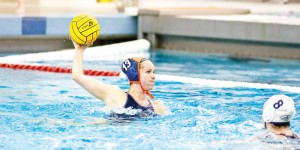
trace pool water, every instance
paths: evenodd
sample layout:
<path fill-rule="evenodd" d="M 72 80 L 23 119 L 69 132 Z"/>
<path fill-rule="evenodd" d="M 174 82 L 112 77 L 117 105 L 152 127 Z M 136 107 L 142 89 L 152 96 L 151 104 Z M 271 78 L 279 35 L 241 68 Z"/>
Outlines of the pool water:
<path fill-rule="evenodd" d="M 251 149 L 261 149 L 280 148 L 291 145 L 269 144 L 259 140 L 249 141 L 245 140 L 261 135 L 264 131 L 261 121 L 261 116 L 263 104 L 270 96 L 277 94 L 285 94 L 294 98 L 296 109 L 299 113 L 300 90 L 298 91 L 300 83 L 300 61 L 268 59 L 263 60 L 230 58 L 218 55 L 207 55 L 191 53 L 156 50 L 141 54 L 151 59 L 156 66 L 157 81 L 152 92 L 156 99 L 163 102 L 169 109 L 169 115 L 150 118 L 138 119 L 134 121 L 127 121 L 115 122 L 110 120 L 108 116 L 110 110 L 104 107 L 104 103 L 92 96 L 72 80 L 70 74 L 62 74 L 4 69 L 0 69 L 0 127 L 0 149 L 240 149 L 244 148 Z M 116 56 L 111 59 L 90 60 L 85 57 L 85 68 L 112 71 L 120 71 L 121 57 Z M 207 79 L 207 83 L 213 80 L 222 81 L 228 81 L 278 85 L 282 85 L 283 89 L 240 86 L 223 86 L 224 82 L 219 82 L 215 85 L 206 86 L 207 84 L 196 82 L 197 79 Z M 98 80 L 105 83 L 119 85 L 125 92 L 129 87 L 127 79 L 118 77 L 94 77 Z M 41 61 L 33 63 L 57 65 L 71 68 L 71 60 L 64 61 Z M 294 131 L 300 134 L 300 128 L 295 125 L 300 124 L 300 116 L 296 115 L 291 124 Z M 176 80 L 175 76 L 184 77 L 191 81 Z M 290 91 L 285 87 L 293 87 L 297 90 Z M 168 78 L 159 78 L 163 75 Z M 300 147 L 297 144 L 292 146 Z"/>

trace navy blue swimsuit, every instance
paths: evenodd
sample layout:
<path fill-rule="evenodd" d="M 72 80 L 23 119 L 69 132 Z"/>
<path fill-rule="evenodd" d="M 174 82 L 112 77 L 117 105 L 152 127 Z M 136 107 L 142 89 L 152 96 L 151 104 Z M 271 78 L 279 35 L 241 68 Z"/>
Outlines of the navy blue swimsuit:
<path fill-rule="evenodd" d="M 138 112 L 133 114 L 121 113 L 123 114 L 113 113 L 112 112 L 111 117 L 121 118 L 128 119 L 145 117 L 154 116 L 156 115 L 154 111 L 153 105 L 152 105 L 150 101 L 149 102 L 149 106 L 145 107 L 142 106 L 137 103 L 132 96 L 128 93 L 127 94 L 127 100 L 125 105 L 124 108 L 129 109 L 139 110 L 137 111 Z"/>

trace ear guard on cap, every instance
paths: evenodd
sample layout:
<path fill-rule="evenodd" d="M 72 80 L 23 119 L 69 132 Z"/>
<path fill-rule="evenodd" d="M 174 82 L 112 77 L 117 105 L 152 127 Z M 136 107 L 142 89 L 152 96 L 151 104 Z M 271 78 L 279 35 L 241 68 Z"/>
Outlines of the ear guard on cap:
<path fill-rule="evenodd" d="M 263 117 L 263 121 L 267 123 L 282 123 L 291 121 L 295 115 L 296 111 L 294 106 L 294 102 L 293 99 L 287 96 L 283 95 L 274 95 L 267 100 L 264 105 L 262 119 Z"/>

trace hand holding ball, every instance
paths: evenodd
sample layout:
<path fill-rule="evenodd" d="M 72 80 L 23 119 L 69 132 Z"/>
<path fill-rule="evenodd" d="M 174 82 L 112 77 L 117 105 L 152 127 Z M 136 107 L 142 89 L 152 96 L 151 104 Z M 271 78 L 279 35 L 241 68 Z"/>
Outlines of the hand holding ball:
<path fill-rule="evenodd" d="M 75 17 L 74 17 L 71 22 L 69 28 L 70 36 L 72 40 L 78 44 L 84 45 L 88 45 L 93 43 L 98 37 L 100 33 L 100 26 L 96 18 L 92 16 L 86 15 L 79 15 Z"/>

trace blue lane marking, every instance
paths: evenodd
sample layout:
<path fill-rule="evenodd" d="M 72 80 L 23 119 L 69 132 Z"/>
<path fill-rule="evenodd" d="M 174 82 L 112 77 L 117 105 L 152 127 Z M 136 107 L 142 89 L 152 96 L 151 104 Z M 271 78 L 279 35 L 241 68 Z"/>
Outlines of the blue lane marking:
<path fill-rule="evenodd" d="M 22 35 L 45 35 L 46 33 L 46 17 L 23 17 L 22 20 Z"/>

